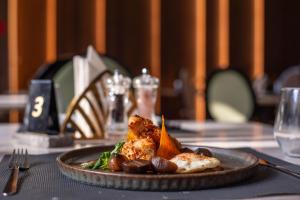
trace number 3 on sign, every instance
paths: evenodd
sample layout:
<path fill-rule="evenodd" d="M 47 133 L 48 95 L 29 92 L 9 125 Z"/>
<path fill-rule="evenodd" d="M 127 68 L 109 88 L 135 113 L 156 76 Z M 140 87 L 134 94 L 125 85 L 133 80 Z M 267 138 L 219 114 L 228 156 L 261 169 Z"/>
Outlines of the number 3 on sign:
<path fill-rule="evenodd" d="M 40 116 L 43 110 L 44 98 L 45 97 L 39 96 L 35 98 L 34 102 L 35 102 L 34 104 L 34 108 L 31 114 L 32 116 L 32 117 L 36 118 Z"/>

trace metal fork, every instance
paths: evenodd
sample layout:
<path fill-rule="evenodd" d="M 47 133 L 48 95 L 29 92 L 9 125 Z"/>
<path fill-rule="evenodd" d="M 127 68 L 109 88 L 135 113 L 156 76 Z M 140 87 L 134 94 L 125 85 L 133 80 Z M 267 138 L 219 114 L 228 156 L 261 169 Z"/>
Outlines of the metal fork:
<path fill-rule="evenodd" d="M 19 173 L 19 171 L 24 171 L 28 169 L 29 169 L 28 154 L 28 152 L 26 148 L 25 151 L 22 149 L 17 149 L 17 151 L 14 149 L 9 161 L 9 169 L 11 169 L 11 173 L 7 183 L 3 191 L 3 195 L 6 196 L 12 195 L 16 193 L 17 192 Z"/>

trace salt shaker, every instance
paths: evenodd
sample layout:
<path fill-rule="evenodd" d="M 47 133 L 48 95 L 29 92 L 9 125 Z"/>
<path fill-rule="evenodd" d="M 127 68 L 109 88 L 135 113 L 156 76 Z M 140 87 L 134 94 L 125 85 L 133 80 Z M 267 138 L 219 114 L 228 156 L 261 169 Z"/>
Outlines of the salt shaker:
<path fill-rule="evenodd" d="M 159 79 L 149 74 L 146 68 L 142 68 L 142 74 L 139 76 L 134 78 L 133 82 L 133 86 L 135 90 L 135 96 L 137 104 L 137 114 L 145 118 L 151 119 L 156 125 L 155 112 L 155 107 L 157 96 L 157 90 L 159 86 Z"/>
<path fill-rule="evenodd" d="M 129 98 L 128 99 L 129 90 L 131 83 L 131 79 L 122 75 L 123 74 L 119 74 L 117 70 L 113 73 L 115 74 L 110 78 L 106 80 L 106 86 L 108 90 L 108 94 L 107 99 L 109 109 L 108 116 L 106 124 L 106 132 L 108 137 L 120 137 L 125 136 L 127 128 L 128 117 L 127 116 L 127 109 L 126 105 L 128 104 Z"/>

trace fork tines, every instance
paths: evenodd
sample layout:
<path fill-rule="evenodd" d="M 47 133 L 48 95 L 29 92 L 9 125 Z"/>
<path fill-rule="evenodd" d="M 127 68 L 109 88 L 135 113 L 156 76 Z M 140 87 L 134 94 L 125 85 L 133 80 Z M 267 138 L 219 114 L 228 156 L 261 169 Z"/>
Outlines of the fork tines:
<path fill-rule="evenodd" d="M 24 151 L 23 147 L 22 149 L 14 149 L 12 154 L 9 160 L 9 168 L 19 167 L 23 168 L 27 168 L 28 166 L 28 152 L 26 148 Z"/>

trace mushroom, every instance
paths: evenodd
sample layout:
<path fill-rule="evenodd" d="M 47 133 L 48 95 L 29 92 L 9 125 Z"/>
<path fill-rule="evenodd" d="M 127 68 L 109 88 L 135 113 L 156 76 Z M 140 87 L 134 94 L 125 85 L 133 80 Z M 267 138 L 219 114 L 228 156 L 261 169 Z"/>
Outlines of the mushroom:
<path fill-rule="evenodd" d="M 112 154 L 112 155 L 110 159 L 108 164 L 108 168 L 113 171 L 121 171 L 122 169 L 122 163 L 128 160 L 124 155 L 118 154 Z"/>
<path fill-rule="evenodd" d="M 211 151 L 205 148 L 197 148 L 195 151 L 196 154 L 200 154 L 201 156 L 201 154 L 208 157 L 213 157 L 212 153 L 210 152 Z"/>
<path fill-rule="evenodd" d="M 194 151 L 192 149 L 185 147 L 180 149 L 181 153 L 194 153 Z"/>
<path fill-rule="evenodd" d="M 154 156 L 156 157 L 152 157 L 151 162 L 153 168 L 156 172 L 161 173 L 172 173 L 176 172 L 177 168 L 177 165 L 174 163 L 168 160 L 158 156 Z"/>
<path fill-rule="evenodd" d="M 122 164 L 122 168 L 124 172 L 131 173 L 145 173 L 150 170 L 151 170 L 151 164 L 149 160 L 135 159 L 137 160 L 132 160 L 123 162 Z"/>

